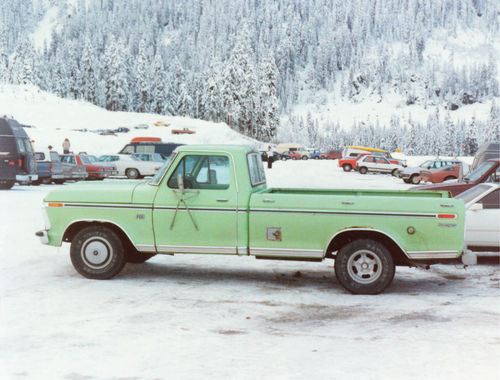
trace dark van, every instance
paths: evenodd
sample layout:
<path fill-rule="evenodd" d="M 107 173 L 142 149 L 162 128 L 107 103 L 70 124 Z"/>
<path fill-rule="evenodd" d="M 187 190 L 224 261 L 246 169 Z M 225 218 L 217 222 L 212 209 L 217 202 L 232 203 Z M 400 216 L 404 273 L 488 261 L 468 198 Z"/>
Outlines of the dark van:
<path fill-rule="evenodd" d="M 29 184 L 38 179 L 36 168 L 36 164 L 31 143 L 22 125 L 12 119 L 0 118 L 0 189 L 10 189 L 16 181 L 21 184 Z"/>
<path fill-rule="evenodd" d="M 161 154 L 164 158 L 168 158 L 175 149 L 179 146 L 184 144 L 167 143 L 151 141 L 141 141 L 139 142 L 132 142 L 126 145 L 119 153 L 120 154 L 146 153 L 157 153 Z"/>

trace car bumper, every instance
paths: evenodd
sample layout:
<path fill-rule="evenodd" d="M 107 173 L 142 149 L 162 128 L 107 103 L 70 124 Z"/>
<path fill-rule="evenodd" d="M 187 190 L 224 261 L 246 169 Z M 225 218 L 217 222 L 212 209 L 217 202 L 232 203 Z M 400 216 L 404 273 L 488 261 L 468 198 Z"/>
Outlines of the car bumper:
<path fill-rule="evenodd" d="M 30 182 L 38 180 L 38 174 L 27 174 L 25 175 L 16 175 L 16 181 L 23 182 Z"/>
<path fill-rule="evenodd" d="M 34 234 L 38 237 L 39 237 L 42 244 L 47 245 L 49 244 L 48 234 L 46 230 L 40 230 L 42 231 L 38 231 Z"/>

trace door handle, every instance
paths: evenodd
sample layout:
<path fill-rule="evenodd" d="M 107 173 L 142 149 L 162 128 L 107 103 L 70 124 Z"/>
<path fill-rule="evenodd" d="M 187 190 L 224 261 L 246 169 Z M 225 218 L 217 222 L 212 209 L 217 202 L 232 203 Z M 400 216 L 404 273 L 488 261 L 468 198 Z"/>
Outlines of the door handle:
<path fill-rule="evenodd" d="M 342 204 L 347 205 L 352 205 L 355 203 L 352 201 L 342 201 Z"/>
<path fill-rule="evenodd" d="M 218 202 L 228 202 L 228 199 L 224 198 L 220 198 L 215 200 Z"/>
<path fill-rule="evenodd" d="M 263 199 L 263 202 L 266 203 L 273 203 L 276 201 L 272 199 Z"/>

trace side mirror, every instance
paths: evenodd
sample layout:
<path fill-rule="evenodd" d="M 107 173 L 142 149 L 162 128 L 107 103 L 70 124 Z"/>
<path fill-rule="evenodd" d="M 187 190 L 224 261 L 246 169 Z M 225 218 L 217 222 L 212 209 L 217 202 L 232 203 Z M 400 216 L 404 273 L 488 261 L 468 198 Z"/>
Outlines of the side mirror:
<path fill-rule="evenodd" d="M 179 188 L 181 194 L 184 194 L 184 189 L 183 176 L 180 174 L 178 174 L 177 177 L 178 188 Z"/>
<path fill-rule="evenodd" d="M 478 211 L 483 210 L 483 205 L 480 203 L 475 203 L 470 206 L 469 210 L 474 211 Z"/>

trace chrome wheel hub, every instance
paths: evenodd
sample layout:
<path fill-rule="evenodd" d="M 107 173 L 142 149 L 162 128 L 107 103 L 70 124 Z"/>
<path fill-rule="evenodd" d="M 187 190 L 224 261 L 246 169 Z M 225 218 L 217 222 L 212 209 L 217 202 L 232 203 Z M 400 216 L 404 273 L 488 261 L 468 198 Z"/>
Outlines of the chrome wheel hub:
<path fill-rule="evenodd" d="M 382 275 L 382 263 L 378 255 L 369 250 L 360 250 L 353 253 L 349 258 L 347 265 L 347 269 L 350 276 L 352 278 L 357 282 L 363 284 L 369 284 L 374 282 Z"/>
<path fill-rule="evenodd" d="M 83 243 L 81 251 L 81 256 L 86 265 L 94 269 L 100 269 L 105 267 L 111 262 L 112 258 L 112 249 L 108 241 L 104 239 L 97 237 L 93 237 L 88 239 Z"/>

